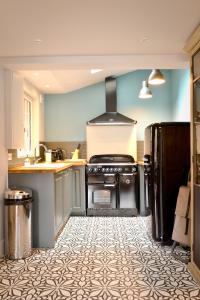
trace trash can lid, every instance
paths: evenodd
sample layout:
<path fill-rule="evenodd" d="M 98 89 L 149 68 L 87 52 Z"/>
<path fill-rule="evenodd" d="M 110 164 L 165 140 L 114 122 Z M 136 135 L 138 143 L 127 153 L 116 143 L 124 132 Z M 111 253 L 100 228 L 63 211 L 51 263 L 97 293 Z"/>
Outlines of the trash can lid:
<path fill-rule="evenodd" d="M 5 199 L 25 199 L 30 198 L 30 194 L 27 192 L 23 190 L 14 189 L 16 190 L 7 189 L 5 192 Z"/>

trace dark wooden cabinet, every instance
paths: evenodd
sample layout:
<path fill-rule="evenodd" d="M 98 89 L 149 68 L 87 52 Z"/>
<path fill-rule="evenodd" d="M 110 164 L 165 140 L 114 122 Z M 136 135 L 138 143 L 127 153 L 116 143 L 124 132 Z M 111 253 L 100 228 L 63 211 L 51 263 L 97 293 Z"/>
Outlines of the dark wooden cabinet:
<path fill-rule="evenodd" d="M 193 258 L 196 265 L 200 268 L 200 50 L 193 55 L 192 60 L 192 65 L 193 75 L 192 73 L 193 81 L 193 97 L 192 102 L 193 111 L 192 115 L 193 137 L 193 148 L 192 146 L 193 152 L 193 207 L 194 214 L 193 215 Z"/>
<path fill-rule="evenodd" d="M 196 78 L 200 77 L 200 52 L 199 50 L 193 55 L 192 60 L 192 69 L 194 78 Z"/>
<path fill-rule="evenodd" d="M 193 212 L 194 210 L 193 219 L 193 258 L 196 265 L 200 268 L 200 50 L 195 53 L 192 60 L 193 80 L 193 112 L 192 116 L 193 132 L 193 187 Z"/>
<path fill-rule="evenodd" d="M 200 185 L 195 184 L 194 187 L 194 236 L 193 251 L 194 261 L 196 265 L 200 268 Z"/>
<path fill-rule="evenodd" d="M 200 184 L 200 80 L 199 78 L 196 82 L 194 78 L 193 87 L 193 118 L 192 122 L 193 126 L 193 164 L 194 162 L 193 169 L 194 179 L 194 183 L 199 184 Z"/>
<path fill-rule="evenodd" d="M 189 264 L 189 268 L 196 280 L 200 283 L 200 26 L 198 26 L 189 38 L 185 46 L 185 51 L 190 55 L 191 59 L 190 61 L 191 65 L 191 118 L 191 183 L 191 238 L 191 261 Z"/>

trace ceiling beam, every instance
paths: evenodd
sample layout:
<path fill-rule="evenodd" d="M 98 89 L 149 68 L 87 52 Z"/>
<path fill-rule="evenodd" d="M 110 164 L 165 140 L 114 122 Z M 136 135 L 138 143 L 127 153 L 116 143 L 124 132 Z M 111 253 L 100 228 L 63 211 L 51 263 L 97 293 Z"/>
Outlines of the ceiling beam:
<path fill-rule="evenodd" d="M 189 56 L 186 54 L 168 54 L 164 55 L 150 54 L 149 55 L 143 54 L 135 54 L 133 55 L 99 55 L 93 56 L 87 55 L 77 55 L 55 56 L 33 56 L 11 57 L 0 57 L 0 66 L 4 68 L 8 68 L 16 71 L 19 70 L 58 70 L 73 69 L 75 70 L 95 68 L 124 70 L 134 70 L 158 68 L 163 69 L 180 69 L 189 67 Z"/>

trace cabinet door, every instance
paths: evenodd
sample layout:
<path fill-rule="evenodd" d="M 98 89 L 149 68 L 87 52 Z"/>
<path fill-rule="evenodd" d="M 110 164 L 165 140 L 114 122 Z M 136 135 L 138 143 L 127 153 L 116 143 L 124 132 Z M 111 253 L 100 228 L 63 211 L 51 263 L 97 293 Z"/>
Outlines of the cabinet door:
<path fill-rule="evenodd" d="M 195 82 L 194 87 L 194 103 L 193 107 L 194 123 L 193 129 L 194 135 L 193 141 L 194 141 L 193 149 L 194 163 L 194 179 L 195 183 L 200 184 L 200 80 L 199 80 Z"/>
<path fill-rule="evenodd" d="M 75 194 L 73 206 L 76 209 L 81 209 L 81 205 L 80 190 L 80 170 L 76 169 L 74 171 L 75 190 Z"/>
<path fill-rule="evenodd" d="M 68 188 L 68 203 L 70 211 L 70 215 L 72 211 L 72 204 L 75 193 L 74 182 L 74 174 L 73 169 L 69 169 L 69 173 Z"/>
<path fill-rule="evenodd" d="M 63 223 L 63 176 L 62 174 L 55 176 L 55 229 L 56 233 L 58 232 L 61 227 Z"/>
<path fill-rule="evenodd" d="M 195 264 L 200 268 L 200 241 L 199 237 L 200 233 L 200 80 L 198 80 L 194 83 L 193 104 L 193 116 L 194 120 L 193 127 L 193 131 L 194 135 L 193 136 L 193 157 L 195 158 L 193 161 L 193 167 L 194 189 L 194 199 L 193 206 L 194 204 L 193 217 L 194 217 L 193 224 L 193 233 L 194 231 L 193 238 L 193 255 Z M 196 62 L 197 66 L 196 67 L 196 72 L 199 71 L 198 75 L 200 75 L 200 64 Z M 200 56 L 198 53 L 198 58 L 200 58 Z"/>
<path fill-rule="evenodd" d="M 5 87 L 6 109 L 6 143 L 8 149 L 19 149 L 24 147 L 24 103 L 23 82 L 23 78 L 17 74 L 7 70 L 5 74 Z"/>
<path fill-rule="evenodd" d="M 84 166 L 82 167 L 74 167 L 73 170 L 73 186 L 74 186 L 72 202 L 72 213 L 75 215 L 81 215 L 85 214 L 85 168 Z"/>
<path fill-rule="evenodd" d="M 63 205 L 64 221 L 66 221 L 70 215 L 71 213 L 71 205 L 72 207 L 71 200 L 71 193 L 72 189 L 71 184 L 71 176 L 72 174 L 70 170 L 67 170 L 64 174 L 63 179 L 64 177 L 63 184 L 63 191 L 64 195 L 63 200 Z"/>
<path fill-rule="evenodd" d="M 200 238 L 199 240 L 200 232 L 200 78 L 199 80 L 200 74 L 200 51 L 193 56 L 193 80 L 194 78 L 193 87 L 193 143 L 192 148 L 193 154 L 192 152 L 193 158 L 193 169 L 192 167 L 193 175 L 193 181 L 194 179 L 193 186 L 193 260 L 196 265 L 200 270 Z"/>

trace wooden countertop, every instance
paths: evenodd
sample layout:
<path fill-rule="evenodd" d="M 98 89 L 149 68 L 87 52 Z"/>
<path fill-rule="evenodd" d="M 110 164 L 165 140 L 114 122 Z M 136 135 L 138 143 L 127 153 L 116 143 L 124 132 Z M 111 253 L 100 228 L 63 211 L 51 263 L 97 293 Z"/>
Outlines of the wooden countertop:
<path fill-rule="evenodd" d="M 24 165 L 20 166 L 9 167 L 8 172 L 9 173 L 58 173 L 67 169 L 74 166 L 82 166 L 86 165 L 86 159 L 72 160 L 68 159 L 70 160 L 66 160 L 54 163 L 43 163 L 39 163 L 35 165 L 25 166 Z"/>
<path fill-rule="evenodd" d="M 144 161 L 142 160 L 140 160 L 136 162 L 138 163 L 136 164 L 140 165 L 144 165 Z"/>

